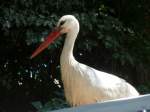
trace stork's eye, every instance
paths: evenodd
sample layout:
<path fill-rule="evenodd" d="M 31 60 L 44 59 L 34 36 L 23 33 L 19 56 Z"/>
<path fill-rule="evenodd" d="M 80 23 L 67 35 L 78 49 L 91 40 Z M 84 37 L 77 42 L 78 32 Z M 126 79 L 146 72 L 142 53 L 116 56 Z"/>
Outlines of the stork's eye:
<path fill-rule="evenodd" d="M 66 21 L 61 21 L 60 24 L 61 27 L 65 22 Z"/>

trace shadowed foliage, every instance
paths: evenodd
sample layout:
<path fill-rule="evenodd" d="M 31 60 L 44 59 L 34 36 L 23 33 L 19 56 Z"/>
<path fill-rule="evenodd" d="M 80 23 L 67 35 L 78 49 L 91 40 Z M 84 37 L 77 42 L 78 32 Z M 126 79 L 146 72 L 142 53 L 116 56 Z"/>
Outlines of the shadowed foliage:
<path fill-rule="evenodd" d="M 150 90 L 150 68 L 149 70 L 150 61 L 150 1 L 146 0 L 114 0 L 73 0 L 69 1 L 61 0 L 8 0 L 10 1 L 0 0 L 0 41 L 0 92 L 0 111 L 5 112 L 30 112 L 38 110 L 43 112 L 47 110 L 56 109 L 68 106 L 65 100 L 63 92 L 63 86 L 61 81 L 59 59 L 63 44 L 64 38 L 59 38 L 56 42 L 49 46 L 49 48 L 35 58 L 31 60 L 29 58 L 34 49 L 42 42 L 44 38 L 52 29 L 56 24 L 57 20 L 63 15 L 68 14 L 72 14 L 77 17 L 80 23 L 80 32 L 74 50 L 74 54 L 77 60 L 88 65 L 103 71 L 115 74 L 125 79 L 137 87 L 141 93 L 148 93 Z"/>

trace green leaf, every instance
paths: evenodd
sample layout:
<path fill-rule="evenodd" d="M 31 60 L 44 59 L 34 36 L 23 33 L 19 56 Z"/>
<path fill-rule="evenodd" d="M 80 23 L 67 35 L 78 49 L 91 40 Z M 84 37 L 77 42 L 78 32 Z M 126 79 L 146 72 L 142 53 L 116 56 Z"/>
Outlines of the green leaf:
<path fill-rule="evenodd" d="M 38 110 L 42 109 L 42 107 L 43 107 L 41 102 L 39 101 L 35 101 L 37 102 L 32 102 L 32 105 Z"/>

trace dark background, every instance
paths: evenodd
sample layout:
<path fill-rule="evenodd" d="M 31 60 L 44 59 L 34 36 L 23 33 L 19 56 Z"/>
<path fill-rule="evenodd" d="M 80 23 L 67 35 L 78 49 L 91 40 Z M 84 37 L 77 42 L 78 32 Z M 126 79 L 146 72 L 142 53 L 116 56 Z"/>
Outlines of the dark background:
<path fill-rule="evenodd" d="M 41 42 L 41 41 L 52 29 L 61 16 L 67 14 L 71 14 L 77 17 L 80 23 L 80 32 L 74 48 L 74 55 L 78 61 L 79 61 L 95 68 L 106 72 L 115 74 L 125 79 L 136 87 L 141 94 L 149 93 L 150 91 L 150 48 L 150 0 L 75 0 L 68 1 L 64 0 L 8 0 L 0 0 L 0 112 L 34 112 L 38 110 L 42 112 L 49 110 L 67 107 L 68 105 L 65 101 L 63 91 L 63 87 L 61 81 L 59 60 L 63 44 L 64 38 L 59 39 L 46 50 L 38 56 L 31 60 L 29 58 L 32 53 Z M 59 84 L 54 83 L 58 80 Z"/>

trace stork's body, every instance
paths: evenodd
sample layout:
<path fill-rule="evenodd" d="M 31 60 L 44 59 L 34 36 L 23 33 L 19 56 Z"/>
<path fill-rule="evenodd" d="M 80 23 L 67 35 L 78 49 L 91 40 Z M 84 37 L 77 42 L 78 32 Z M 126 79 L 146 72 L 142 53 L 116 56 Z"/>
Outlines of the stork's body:
<path fill-rule="evenodd" d="M 68 15 L 66 15 L 61 18 L 58 23 L 57 28 L 59 28 L 59 30 L 60 34 L 67 33 L 65 42 L 61 56 L 60 62 L 61 66 L 61 70 L 63 85 L 64 85 L 65 95 L 67 100 L 72 106 L 76 106 L 80 105 L 93 103 L 99 101 L 103 101 L 115 99 L 120 98 L 138 96 L 139 94 L 133 86 L 128 83 L 124 80 L 114 75 L 99 71 L 86 65 L 82 64 L 75 60 L 73 53 L 74 44 L 79 31 L 79 24 L 77 20 L 74 16 Z M 33 57 L 38 54 L 36 54 L 36 53 L 31 56 Z"/>

